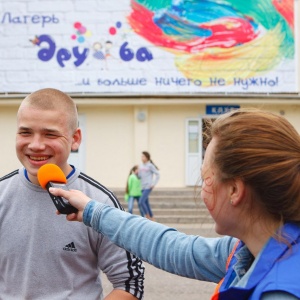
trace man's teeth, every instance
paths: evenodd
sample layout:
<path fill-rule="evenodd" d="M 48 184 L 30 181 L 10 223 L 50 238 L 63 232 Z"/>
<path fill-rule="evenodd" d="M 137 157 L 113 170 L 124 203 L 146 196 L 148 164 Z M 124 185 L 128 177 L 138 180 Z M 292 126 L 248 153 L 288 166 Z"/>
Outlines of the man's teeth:
<path fill-rule="evenodd" d="M 49 158 L 47 157 L 34 157 L 30 156 L 31 161 L 32 160 L 39 161 L 47 160 Z"/>

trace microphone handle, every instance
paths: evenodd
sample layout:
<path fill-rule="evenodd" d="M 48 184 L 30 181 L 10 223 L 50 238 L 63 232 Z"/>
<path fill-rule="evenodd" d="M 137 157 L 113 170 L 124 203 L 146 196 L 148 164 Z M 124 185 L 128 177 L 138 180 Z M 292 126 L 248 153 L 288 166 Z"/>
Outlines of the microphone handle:
<path fill-rule="evenodd" d="M 48 182 L 46 186 L 46 188 L 54 204 L 58 211 L 62 214 L 67 214 L 76 213 L 79 211 L 69 203 L 65 198 L 58 196 L 56 196 L 50 193 L 49 190 L 50 187 L 59 188 L 61 188 L 65 190 L 68 190 L 67 186 L 65 184 L 52 182 Z"/>

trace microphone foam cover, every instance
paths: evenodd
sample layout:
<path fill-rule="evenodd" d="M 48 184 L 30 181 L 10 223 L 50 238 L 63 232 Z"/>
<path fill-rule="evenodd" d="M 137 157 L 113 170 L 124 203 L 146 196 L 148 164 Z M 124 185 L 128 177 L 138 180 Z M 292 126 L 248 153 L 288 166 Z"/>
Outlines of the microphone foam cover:
<path fill-rule="evenodd" d="M 53 164 L 46 164 L 42 166 L 41 166 L 38 171 L 37 176 L 39 183 L 40 184 L 42 188 L 46 189 L 46 186 L 48 182 L 66 183 L 67 181 L 65 174 L 63 172 L 57 165 Z"/>

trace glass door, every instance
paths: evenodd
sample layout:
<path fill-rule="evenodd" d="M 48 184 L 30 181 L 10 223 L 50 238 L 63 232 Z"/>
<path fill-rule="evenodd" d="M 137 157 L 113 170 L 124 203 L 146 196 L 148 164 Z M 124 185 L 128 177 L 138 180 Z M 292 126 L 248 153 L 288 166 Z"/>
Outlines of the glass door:
<path fill-rule="evenodd" d="M 201 119 L 187 119 L 186 124 L 186 186 L 192 186 L 196 185 L 199 180 L 200 176 L 200 169 L 202 162 L 202 137 L 201 139 L 202 133 Z"/>

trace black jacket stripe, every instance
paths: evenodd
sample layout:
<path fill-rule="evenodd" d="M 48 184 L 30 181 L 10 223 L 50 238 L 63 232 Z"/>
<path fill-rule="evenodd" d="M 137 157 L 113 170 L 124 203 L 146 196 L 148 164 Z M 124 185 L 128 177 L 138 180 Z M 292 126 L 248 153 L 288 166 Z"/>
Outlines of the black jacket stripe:
<path fill-rule="evenodd" d="M 92 178 L 81 172 L 79 175 L 79 179 L 80 178 L 99 189 L 109 197 L 113 203 L 115 207 L 120 209 L 124 211 L 124 209 L 117 198 L 112 191 L 109 190 L 98 182 Z"/>
<path fill-rule="evenodd" d="M 141 272 L 142 274 L 141 270 L 143 270 L 143 273 L 145 268 L 142 265 L 142 261 L 139 259 L 134 255 L 127 251 L 128 264 L 129 274 L 130 272 L 130 277 L 126 282 L 126 291 L 129 292 L 130 288 L 130 287 L 129 283 L 131 278 L 135 275 L 133 275 L 133 270 L 135 270 L 140 279 Z M 142 278 L 141 291 L 139 287 L 140 286 L 138 278 L 136 276 L 135 281 L 135 291 L 134 296 L 138 298 L 138 299 L 142 299 L 144 292 L 143 294 L 144 288 L 144 277 Z M 132 260 L 134 258 L 135 258 L 135 262 L 134 264 Z M 134 268 L 131 267 L 134 266 Z"/>
<path fill-rule="evenodd" d="M 19 172 L 19 170 L 16 170 L 6 175 L 1 178 L 0 177 L 0 181 L 2 181 L 14 176 L 18 174 Z"/>

